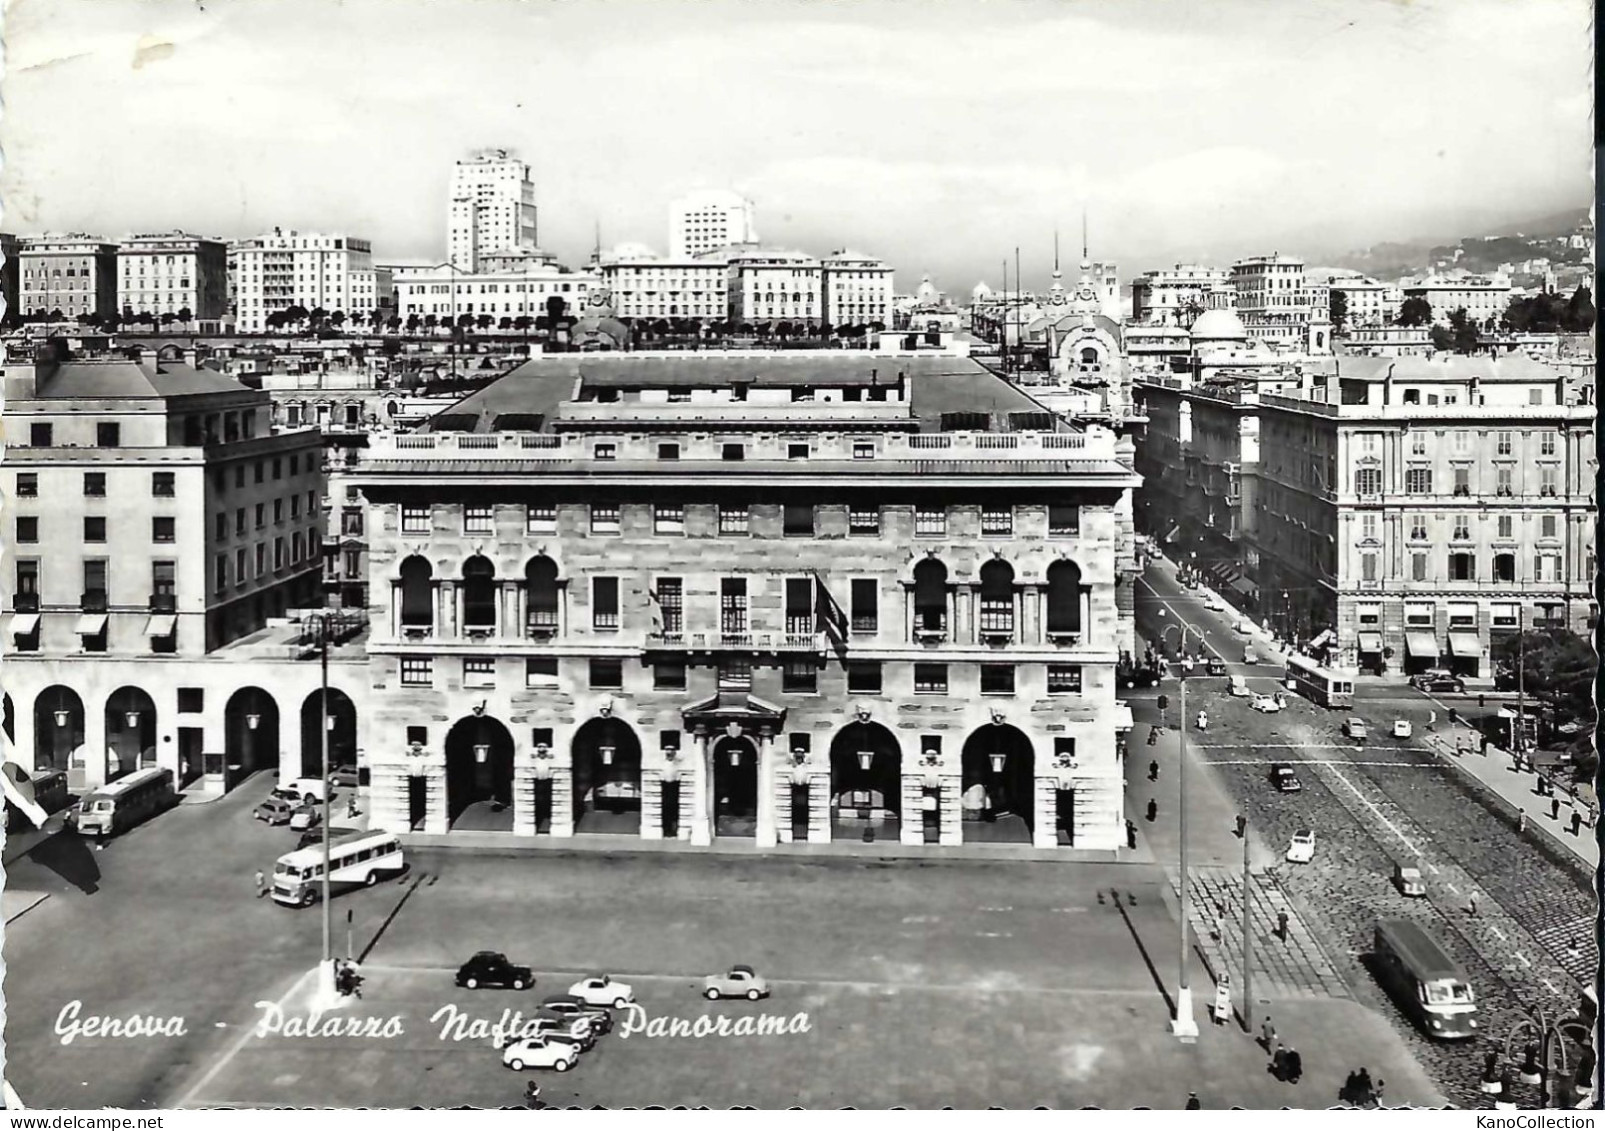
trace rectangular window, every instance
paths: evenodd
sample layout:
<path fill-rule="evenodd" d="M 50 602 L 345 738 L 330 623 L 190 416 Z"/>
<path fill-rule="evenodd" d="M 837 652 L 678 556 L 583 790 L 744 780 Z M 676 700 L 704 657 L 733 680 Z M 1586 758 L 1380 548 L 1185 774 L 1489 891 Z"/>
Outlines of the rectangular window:
<path fill-rule="evenodd" d="M 684 660 L 658 660 L 653 666 L 654 690 L 684 690 L 687 685 L 687 668 Z"/>
<path fill-rule="evenodd" d="M 1373 553 L 1362 553 L 1361 558 L 1361 576 L 1363 581 L 1372 582 L 1377 581 L 1377 555 Z"/>
<path fill-rule="evenodd" d="M 1376 541 L 1378 536 L 1379 516 L 1374 512 L 1368 512 L 1361 515 L 1361 538 L 1366 541 Z"/>
<path fill-rule="evenodd" d="M 235 561 L 236 585 L 243 585 L 247 579 L 247 551 L 243 547 L 236 550 Z"/>
<path fill-rule="evenodd" d="M 1013 665 L 1003 664 L 982 664 L 980 674 L 980 689 L 983 694 L 1015 694 L 1015 670 Z"/>
<path fill-rule="evenodd" d="M 559 660 L 555 657 L 526 657 L 526 688 L 556 688 L 559 682 Z"/>
<path fill-rule="evenodd" d="M 589 661 L 589 688 L 601 690 L 619 690 L 623 688 L 623 660 L 608 658 L 594 658 Z"/>
<path fill-rule="evenodd" d="M 677 577 L 664 577 L 657 580 L 656 598 L 659 608 L 663 633 L 666 637 L 677 638 L 683 633 L 683 593 L 682 580 Z"/>
<path fill-rule="evenodd" d="M 157 516 L 152 518 L 152 541 L 159 543 L 173 543 L 176 538 L 176 518 L 169 516 Z"/>
<path fill-rule="evenodd" d="M 946 694 L 948 690 L 948 678 L 947 665 L 932 663 L 915 663 L 913 675 L 914 691 L 918 694 Z"/>
<path fill-rule="evenodd" d="M 1513 454 L 1513 434 L 1508 431 L 1501 431 L 1496 433 L 1496 456 L 1509 456 Z"/>
<path fill-rule="evenodd" d="M 921 536 L 944 536 L 947 530 L 946 513 L 944 508 L 917 506 L 915 513 L 915 534 Z"/>
<path fill-rule="evenodd" d="M 120 424 L 113 422 L 101 422 L 96 425 L 97 447 L 106 448 L 116 448 L 120 446 Z"/>
<path fill-rule="evenodd" d="M 266 507 L 265 503 L 258 503 L 255 505 L 254 516 L 256 529 L 260 530 L 266 527 Z"/>
<path fill-rule="evenodd" d="M 1047 671 L 1047 691 L 1051 694 L 1078 694 L 1082 692 L 1082 669 L 1080 665 L 1049 665 Z"/>
<path fill-rule="evenodd" d="M 275 457 L 272 461 L 272 469 L 271 471 L 272 479 L 276 481 L 282 479 L 283 467 L 283 462 L 281 457 Z"/>
<path fill-rule="evenodd" d="M 594 630 L 617 630 L 619 626 L 619 583 L 616 577 L 594 577 L 592 581 L 592 621 Z"/>
<path fill-rule="evenodd" d="M 596 443 L 593 448 L 593 455 L 596 460 L 612 460 L 616 459 L 616 444 L 611 442 Z"/>
<path fill-rule="evenodd" d="M 18 497 L 38 497 L 38 473 L 18 473 L 16 481 L 16 493 Z"/>
<path fill-rule="evenodd" d="M 342 534 L 346 536 L 359 537 L 364 534 L 363 511 L 356 508 L 345 508 L 342 512 L 342 521 L 341 528 Z M 259 525 L 263 525 L 259 520 Z"/>
<path fill-rule="evenodd" d="M 1008 536 L 1013 534 L 1013 508 L 1003 506 L 983 505 L 981 512 L 981 533 L 985 536 Z"/>
<path fill-rule="evenodd" d="M 463 674 L 462 687 L 467 688 L 491 688 L 495 686 L 495 660 L 488 658 L 464 658 L 463 663 Z"/>
<path fill-rule="evenodd" d="M 680 459 L 680 444 L 673 442 L 667 442 L 658 444 L 658 459 L 663 460 L 673 461 Z"/>
<path fill-rule="evenodd" d="M 472 505 L 464 507 L 464 533 L 471 535 L 491 535 L 494 531 L 493 507 L 484 505 Z"/>
<path fill-rule="evenodd" d="M 748 630 L 747 611 L 747 583 L 745 578 L 723 578 L 721 582 L 721 610 L 720 631 L 723 636 L 744 637 Z"/>
<path fill-rule="evenodd" d="M 847 675 L 848 693 L 853 694 L 879 694 L 882 689 L 882 672 L 880 663 L 871 661 L 852 661 L 847 664 Z"/>
<path fill-rule="evenodd" d="M 1540 537 L 1544 539 L 1553 539 L 1557 537 L 1557 516 L 1550 514 L 1540 515 Z"/>
<path fill-rule="evenodd" d="M 1496 495 L 1509 496 L 1513 494 L 1513 468 L 1506 466 L 1496 468 Z"/>
<path fill-rule="evenodd" d="M 1463 541 L 1470 539 L 1469 516 L 1461 514 L 1455 516 L 1451 539 Z"/>
<path fill-rule="evenodd" d="M 592 533 L 620 533 L 621 509 L 619 504 L 593 504 L 590 513 L 590 529 Z"/>
<path fill-rule="evenodd" d="M 684 533 L 684 506 L 679 504 L 669 505 L 654 505 L 654 532 L 660 534 Z"/>
<path fill-rule="evenodd" d="M 782 666 L 782 690 L 786 692 L 810 694 L 817 692 L 817 665 L 813 659 L 787 659 Z"/>
<path fill-rule="evenodd" d="M 787 459 L 792 460 L 807 460 L 810 455 L 810 447 L 807 442 L 801 443 L 789 443 L 787 447 Z M 794 400 L 796 399 L 794 389 Z M 811 395 L 808 399 L 812 400 Z"/>
<path fill-rule="evenodd" d="M 785 582 L 785 632 L 790 635 L 812 635 L 816 630 L 814 582 L 812 578 L 788 578 Z"/>
<path fill-rule="evenodd" d="M 106 474 L 102 472 L 86 472 L 83 476 L 83 496 L 88 497 L 106 497 Z"/>
<path fill-rule="evenodd" d="M 1458 467 L 1453 470 L 1454 479 L 1453 496 L 1470 496 L 1470 468 Z"/>
<path fill-rule="evenodd" d="M 1507 514 L 1498 516 L 1497 521 L 1497 537 L 1501 539 L 1509 539 L 1513 538 L 1513 516 Z"/>
<path fill-rule="evenodd" d="M 557 521 L 557 513 L 555 504 L 530 504 L 527 509 L 527 532 L 533 534 L 549 534 L 556 533 Z"/>
<path fill-rule="evenodd" d="M 1475 579 L 1475 555 L 1463 552 L 1458 552 L 1449 554 L 1449 581 L 1471 581 Z"/>
<path fill-rule="evenodd" d="M 1539 432 L 1539 455 L 1544 456 L 1554 456 L 1556 452 L 1556 434 L 1552 431 Z"/>
<path fill-rule="evenodd" d="M 1558 493 L 1558 468 L 1548 465 L 1544 465 L 1539 468 L 1541 481 L 1540 495 L 1555 497 Z"/>
<path fill-rule="evenodd" d="M 282 524 L 284 520 L 284 500 L 282 498 L 273 500 L 273 520 L 275 524 Z M 427 524 L 427 513 L 424 520 Z"/>
<path fill-rule="evenodd" d="M 1453 439 L 1453 450 L 1457 453 L 1464 453 L 1469 451 L 1470 443 L 1470 433 L 1466 430 L 1457 430 L 1452 433 Z"/>
<path fill-rule="evenodd" d="M 1491 605 L 1491 626 L 1498 628 L 1516 628 L 1518 621 L 1518 608 L 1517 604 L 1500 603 Z"/>
<path fill-rule="evenodd" d="M 811 537 L 814 533 L 814 507 L 809 504 L 788 504 L 783 506 L 783 535 L 789 537 Z"/>
<path fill-rule="evenodd" d="M 201 713 L 204 709 L 205 693 L 203 688 L 179 688 L 177 692 L 177 708 L 179 713 L 192 714 Z"/>
<path fill-rule="evenodd" d="M 400 682 L 402 686 L 428 686 L 432 685 L 433 658 L 426 656 L 401 656 L 400 661 Z"/>
<path fill-rule="evenodd" d="M 1427 433 L 1416 429 L 1410 433 L 1410 455 L 1418 457 L 1423 457 L 1427 455 L 1427 444 L 1428 438 Z"/>
<path fill-rule="evenodd" d="M 401 509 L 401 529 L 403 533 L 430 533 L 431 521 L 429 506 L 411 505 L 404 504 Z"/>
<path fill-rule="evenodd" d="M 1406 493 L 1411 494 L 1430 494 L 1432 487 L 1432 468 L 1411 468 L 1406 471 Z M 1380 491 L 1380 472 L 1377 472 L 1377 487 L 1375 492 L 1362 492 L 1365 493 L 1376 493 Z M 1357 475 L 1357 482 L 1364 471 Z"/>
<path fill-rule="evenodd" d="M 872 578 L 858 578 L 852 580 L 850 593 L 851 607 L 851 631 L 855 633 L 868 634 L 878 633 L 878 582 Z"/>
<path fill-rule="evenodd" d="M 855 441 L 852 446 L 852 458 L 856 460 L 866 460 L 875 458 L 875 446 L 873 442 L 865 441 Z"/>
<path fill-rule="evenodd" d="M 34 516 L 20 516 L 16 519 L 15 538 L 19 544 L 33 544 L 38 542 L 38 518 Z"/>
<path fill-rule="evenodd" d="M 226 554 L 216 554 L 214 561 L 214 592 L 223 593 L 228 587 L 228 559 Z"/>
<path fill-rule="evenodd" d="M 1054 537 L 1069 537 L 1078 536 L 1080 531 L 1080 507 L 1071 505 L 1050 504 L 1048 520 L 1049 524 L 1049 536 Z"/>
<path fill-rule="evenodd" d="M 733 507 L 720 505 L 718 509 L 718 525 L 720 534 L 747 534 L 749 530 L 749 513 L 747 507 Z"/>
<path fill-rule="evenodd" d="M 1420 513 L 1410 515 L 1409 539 L 1413 541 L 1424 541 L 1427 537 L 1426 516 Z"/>
<path fill-rule="evenodd" d="M 745 457 L 745 445 L 738 443 L 724 443 L 721 448 L 721 458 L 725 461 L 742 461 Z"/>
<path fill-rule="evenodd" d="M 868 507 L 851 507 L 849 511 L 849 534 L 853 536 L 879 536 L 881 532 L 880 512 L 878 508 Z"/>
<path fill-rule="evenodd" d="M 53 425 L 48 423 L 31 423 L 30 428 L 30 447 L 52 447 Z"/>
<path fill-rule="evenodd" d="M 744 657 L 729 657 L 720 662 L 718 668 L 718 687 L 722 690 L 748 690 L 751 686 L 751 659 Z"/>

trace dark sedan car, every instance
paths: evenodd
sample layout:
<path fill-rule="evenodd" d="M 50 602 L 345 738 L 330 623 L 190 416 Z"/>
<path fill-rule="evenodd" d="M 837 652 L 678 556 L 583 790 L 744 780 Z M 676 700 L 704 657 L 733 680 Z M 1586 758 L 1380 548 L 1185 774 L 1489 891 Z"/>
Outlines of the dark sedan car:
<path fill-rule="evenodd" d="M 487 951 L 480 951 L 468 960 L 456 973 L 456 984 L 469 989 L 475 989 L 485 986 L 498 986 L 515 990 L 522 990 L 534 984 L 535 980 L 529 967 L 511 963 L 503 953 Z"/>

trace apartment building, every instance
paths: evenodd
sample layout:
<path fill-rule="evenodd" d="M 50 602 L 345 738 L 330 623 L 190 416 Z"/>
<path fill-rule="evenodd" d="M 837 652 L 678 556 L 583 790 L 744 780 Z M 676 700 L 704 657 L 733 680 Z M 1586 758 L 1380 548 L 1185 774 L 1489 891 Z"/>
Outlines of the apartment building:
<path fill-rule="evenodd" d="M 733 244 L 753 244 L 758 242 L 752 202 L 733 192 L 722 190 L 700 190 L 682 196 L 670 204 L 669 261 L 682 262 Z"/>
<path fill-rule="evenodd" d="M 476 318 L 489 317 L 492 325 L 502 329 L 518 329 L 518 319 L 545 317 L 551 299 L 561 300 L 564 313 L 577 313 L 600 283 L 598 274 L 574 272 L 560 266 L 534 267 L 507 273 L 463 272 L 446 263 L 435 267 L 397 271 L 393 278 L 397 317 L 408 323 L 414 316 L 443 326 L 466 315 Z"/>
<path fill-rule="evenodd" d="M 76 233 L 64 235 L 46 235 L 21 238 L 18 253 L 20 275 L 18 305 L 22 314 L 29 316 L 54 316 L 59 310 L 62 320 L 73 320 L 84 315 L 106 316 L 116 312 L 117 288 L 117 245 L 95 236 Z"/>
<path fill-rule="evenodd" d="M 611 292 L 615 315 L 622 319 L 659 319 L 692 318 L 709 322 L 725 320 L 728 315 L 728 262 L 715 251 L 700 258 L 665 259 L 644 255 L 605 260 L 599 265 L 598 272 L 602 284 Z"/>
<path fill-rule="evenodd" d="M 257 768 L 278 751 L 264 731 L 249 758 L 244 730 L 257 731 L 268 707 L 244 707 L 265 694 L 260 687 L 236 702 L 242 686 L 279 681 L 307 689 L 307 680 L 220 663 L 291 610 L 319 602 L 323 481 L 318 433 L 270 431 L 268 395 L 187 360 L 71 355 L 52 341 L 38 359 L 10 363 L 4 368 L 6 461 L 0 472 L 6 523 L 3 558 L 7 717 L 14 722 L 12 757 L 31 769 L 68 771 L 74 788 L 94 786 L 146 765 L 168 765 L 184 783 L 203 776 L 227 781 L 228 766 Z M 233 702 L 234 730 L 225 738 L 225 707 Z"/>
<path fill-rule="evenodd" d="M 244 333 L 261 333 L 273 328 L 270 317 L 292 307 L 342 313 L 347 320 L 368 320 L 381 303 L 381 285 L 373 264 L 370 242 L 350 235 L 306 233 L 276 229 L 269 234 L 236 243 L 233 254 L 236 331 Z"/>
<path fill-rule="evenodd" d="M 454 267 L 469 274 L 497 268 L 484 266 L 481 259 L 490 254 L 535 250 L 537 242 L 537 215 L 530 167 L 507 149 L 485 149 L 455 163 L 448 191 L 448 262 Z"/>
<path fill-rule="evenodd" d="M 503 828 L 521 836 L 622 832 L 652 838 L 778 842 L 880 837 L 912 844 L 997 840 L 1109 850 L 1124 842 L 1121 760 L 1131 712 L 1115 699 L 1114 668 L 1131 621 L 1116 593 L 1117 571 L 1131 540 L 1116 511 L 1137 478 L 1118 461 L 1112 432 L 1070 430 L 1026 395 L 965 358 L 758 353 L 715 357 L 566 355 L 535 359 L 410 434 L 376 436 L 350 480 L 368 500 L 372 605 L 367 749 L 373 825 L 393 829 Z"/>
<path fill-rule="evenodd" d="M 118 248 L 117 309 L 124 318 L 142 313 L 155 315 L 170 314 L 204 332 L 216 332 L 228 310 L 228 277 L 227 246 L 221 241 L 189 235 L 180 231 L 157 235 L 137 235 L 123 241 Z"/>
<path fill-rule="evenodd" d="M 1304 262 L 1296 258 L 1274 254 L 1240 260 L 1232 266 L 1230 276 L 1235 298 L 1235 310 L 1251 339 L 1282 350 L 1321 353 L 1330 353 L 1330 285 L 1306 279 Z"/>
<path fill-rule="evenodd" d="M 1146 272 L 1132 281 L 1132 321 L 1139 324 L 1187 327 L 1206 311 L 1232 305 L 1235 295 L 1231 275 L 1226 269 L 1178 263 L 1174 267 Z"/>
<path fill-rule="evenodd" d="M 822 259 L 820 288 L 823 302 L 823 319 L 834 326 L 880 324 L 885 327 L 894 326 L 894 272 L 891 266 L 871 256 L 841 248 Z M 916 296 L 916 304 L 924 306 L 934 305 L 938 300 L 928 278 L 922 283 L 922 293 Z"/>
<path fill-rule="evenodd" d="M 1430 276 L 1426 279 L 1403 283 L 1402 288 L 1403 299 L 1420 298 L 1430 303 L 1434 325 L 1448 326 L 1451 314 L 1464 308 L 1470 321 L 1479 328 L 1496 329 L 1514 294 L 1507 276 L 1459 276 Z"/>
<path fill-rule="evenodd" d="M 803 252 L 760 248 L 737 249 L 730 248 L 727 263 L 727 320 L 738 323 L 776 322 L 785 321 L 798 326 L 816 326 L 824 315 L 822 266 L 819 260 Z"/>

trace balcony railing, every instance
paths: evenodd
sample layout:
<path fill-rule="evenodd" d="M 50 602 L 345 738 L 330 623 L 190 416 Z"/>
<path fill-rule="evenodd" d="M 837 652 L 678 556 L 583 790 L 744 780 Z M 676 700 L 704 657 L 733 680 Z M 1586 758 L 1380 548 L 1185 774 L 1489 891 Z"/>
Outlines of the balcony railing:
<path fill-rule="evenodd" d="M 993 639 L 1007 639 L 1014 635 L 1014 617 L 1012 608 L 1006 605 L 1002 607 L 991 607 L 983 603 L 980 613 L 980 632 L 983 637 Z"/>
<path fill-rule="evenodd" d="M 647 646 L 652 649 L 681 650 L 694 652 L 731 651 L 751 651 L 777 653 L 823 652 L 826 647 L 823 633 L 807 632 L 754 632 L 740 631 L 724 632 L 694 631 L 690 632 L 658 632 L 647 635 Z"/>
<path fill-rule="evenodd" d="M 527 634 L 534 636 L 554 634 L 558 629 L 558 610 L 554 608 L 538 608 L 529 610 L 526 622 Z"/>
<path fill-rule="evenodd" d="M 18 613 L 39 613 L 39 595 L 35 593 L 16 593 L 13 598 L 13 610 Z"/>
<path fill-rule="evenodd" d="M 154 614 L 171 614 L 176 613 L 176 593 L 156 593 L 150 595 L 149 604 L 149 611 Z"/>
<path fill-rule="evenodd" d="M 84 591 L 81 596 L 80 607 L 82 612 L 102 614 L 108 612 L 108 596 L 106 591 L 102 589 Z"/>

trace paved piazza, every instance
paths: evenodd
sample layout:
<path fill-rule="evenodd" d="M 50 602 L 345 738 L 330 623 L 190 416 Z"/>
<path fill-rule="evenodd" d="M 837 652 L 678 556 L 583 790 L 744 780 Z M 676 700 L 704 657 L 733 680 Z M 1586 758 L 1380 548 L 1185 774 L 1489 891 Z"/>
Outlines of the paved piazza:
<path fill-rule="evenodd" d="M 806 1013 L 808 1032 L 757 1038 L 608 1036 L 569 1075 L 540 1074 L 554 1102 L 731 1105 L 1179 1106 L 1193 1089 L 1211 1106 L 1331 1103 L 1346 1072 L 1363 1062 L 1388 1080 L 1390 1097 L 1428 1102 L 1439 1097 L 1382 1018 L 1351 1001 L 1298 999 L 1275 1004 L 1280 1030 L 1306 1053 L 1307 1075 L 1295 1090 L 1264 1072 L 1264 1054 L 1236 1028 L 1204 1026 L 1199 1043 L 1184 1047 L 1167 1033 L 1177 937 L 1162 870 L 1146 864 L 1077 865 L 971 860 L 912 861 L 836 858 L 419 850 L 405 879 L 336 899 L 336 948 L 344 950 L 346 912 L 368 975 L 362 1000 L 329 1016 L 400 1018 L 394 1039 L 257 1037 L 258 1002 L 281 1002 L 287 1017 L 300 1016 L 319 939 L 319 915 L 252 898 L 252 871 L 267 866 L 293 835 L 249 820 L 248 806 L 266 784 L 256 782 L 219 803 L 184 807 L 96 852 L 37 849 L 10 868 L 16 885 L 53 894 L 7 927 L 10 1079 L 30 1106 L 210 1106 L 234 1104 L 493 1105 L 515 1102 L 523 1082 L 483 1040 L 444 1040 L 434 1014 L 448 1004 L 487 1021 L 565 988 L 578 971 L 603 968 L 634 984 L 648 1017 Z M 133 1039 L 79 1037 L 64 1047 L 53 1031 L 64 1004 L 80 999 L 83 1015 L 182 1015 L 186 1035 Z M 537 969 L 536 994 L 455 990 L 451 971 L 478 948 L 497 948 Z M 710 1004 L 696 996 L 702 974 L 747 961 L 776 983 L 771 1001 Z M 44 854 L 58 871 L 92 867 L 97 874 L 72 886 L 37 861 Z M 1206 971 L 1194 966 L 1200 1020 L 1208 1000 Z"/>

